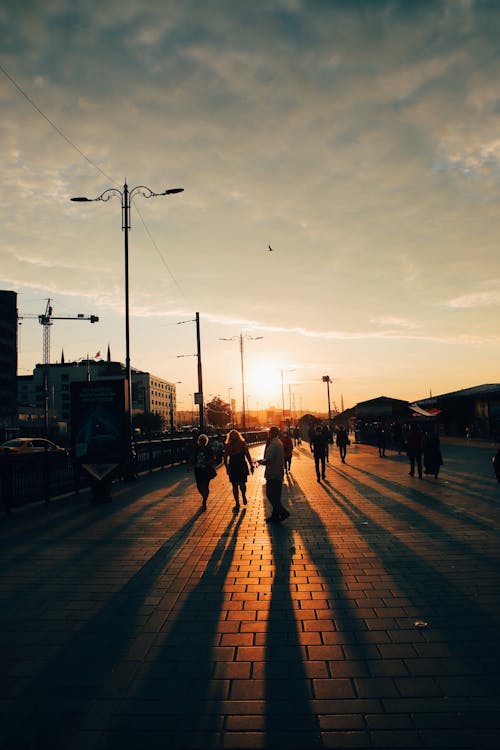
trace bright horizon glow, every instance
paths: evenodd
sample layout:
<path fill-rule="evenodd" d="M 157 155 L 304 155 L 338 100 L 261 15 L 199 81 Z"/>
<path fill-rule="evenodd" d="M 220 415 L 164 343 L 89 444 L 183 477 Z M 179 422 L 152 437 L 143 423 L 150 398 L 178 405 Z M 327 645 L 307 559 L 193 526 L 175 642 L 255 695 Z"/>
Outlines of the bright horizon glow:
<path fill-rule="evenodd" d="M 176 356 L 196 352 L 195 324 L 176 325 L 200 312 L 204 390 L 227 399 L 227 387 L 241 409 L 241 372 L 237 338 L 242 331 L 263 340 L 245 342 L 246 389 L 251 407 L 282 406 L 281 369 L 285 372 L 285 406 L 291 397 L 305 411 L 327 411 L 323 374 L 330 374 L 332 409 L 383 395 L 410 401 L 500 379 L 500 337 L 495 324 L 500 311 L 500 266 L 498 258 L 500 187 L 500 114 L 498 88 L 500 3 L 475 2 L 412 3 L 403 0 L 315 3 L 304 0 L 275 0 L 271 3 L 221 0 L 217 3 L 108 0 L 99 6 L 65 0 L 47 0 L 43 3 L 6 3 L 2 9 L 0 77 L 2 181 L 0 185 L 1 248 L 0 289 L 17 291 L 19 313 L 26 316 L 20 327 L 19 373 L 30 373 L 42 359 L 42 330 L 36 318 L 51 297 L 55 316 L 98 315 L 99 324 L 55 320 L 51 330 L 51 361 L 74 360 L 111 348 L 112 358 L 124 361 L 124 252 L 119 201 L 71 202 L 73 196 L 96 196 L 111 188 L 146 186 L 156 193 L 181 184 L 183 193 L 147 200 L 137 194 L 130 209 L 130 350 L 132 366 L 177 383 L 179 401 L 188 404 L 197 387 L 196 358 Z"/>
<path fill-rule="evenodd" d="M 250 364 L 248 370 L 248 374 L 245 378 L 246 382 L 246 389 L 251 398 L 251 403 L 257 408 L 256 404 L 260 404 L 262 408 L 273 405 L 279 405 L 280 373 L 279 368 L 271 361 L 260 358 L 260 360 Z"/>

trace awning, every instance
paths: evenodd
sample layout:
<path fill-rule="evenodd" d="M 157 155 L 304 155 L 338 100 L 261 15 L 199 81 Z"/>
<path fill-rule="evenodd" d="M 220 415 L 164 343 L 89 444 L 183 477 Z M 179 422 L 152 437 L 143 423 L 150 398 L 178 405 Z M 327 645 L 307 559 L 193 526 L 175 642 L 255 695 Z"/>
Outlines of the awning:
<path fill-rule="evenodd" d="M 425 410 L 415 404 L 409 406 L 411 410 L 415 416 L 420 416 L 427 417 L 431 418 L 437 416 L 442 411 L 434 407 L 433 409 Z"/>

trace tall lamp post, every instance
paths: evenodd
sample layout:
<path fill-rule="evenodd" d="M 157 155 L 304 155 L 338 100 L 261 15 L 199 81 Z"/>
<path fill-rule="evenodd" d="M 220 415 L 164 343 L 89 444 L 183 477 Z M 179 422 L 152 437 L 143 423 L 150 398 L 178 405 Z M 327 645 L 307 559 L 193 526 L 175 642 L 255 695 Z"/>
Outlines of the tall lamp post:
<path fill-rule="evenodd" d="M 282 416 L 283 424 L 285 421 L 285 406 L 284 385 L 284 374 L 285 370 L 281 369 L 281 380 L 282 402 Z M 294 369 L 288 369 L 290 370 L 286 370 L 286 372 L 293 372 L 296 370 Z M 290 408 L 290 417 L 291 415 L 291 406 Z"/>
<path fill-rule="evenodd" d="M 232 387 L 228 387 L 227 389 L 228 393 L 228 402 L 230 414 L 229 413 L 230 419 L 230 423 L 232 423 L 232 427 L 234 428 L 233 414 L 232 410 L 231 399 L 231 392 L 233 388 Z"/>
<path fill-rule="evenodd" d="M 330 394 L 330 390 L 329 386 L 332 381 L 329 375 L 326 375 L 322 377 L 322 382 L 326 382 L 327 386 L 328 408 L 328 421 L 330 424 L 331 416 L 331 409 Z"/>
<path fill-rule="evenodd" d="M 122 211 L 122 230 L 124 234 L 125 287 L 125 333 L 126 371 L 128 403 L 126 409 L 128 428 L 127 442 L 128 460 L 131 464 L 133 455 L 132 442 L 132 387 L 130 353 L 129 271 L 129 253 L 128 234 L 131 227 L 130 218 L 131 200 L 137 195 L 148 198 L 174 194 L 182 192 L 184 188 L 171 188 L 159 193 L 153 192 L 150 188 L 141 185 L 130 189 L 125 181 L 122 191 L 117 188 L 109 188 L 95 198 L 81 197 L 70 198 L 75 202 L 92 202 L 101 201 L 106 202 L 115 196 L 120 199 Z"/>
<path fill-rule="evenodd" d="M 235 336 L 228 338 L 220 338 L 220 340 L 227 341 L 233 341 L 239 338 L 240 346 L 241 369 L 242 391 L 242 432 L 246 433 L 246 422 L 245 399 L 245 390 L 244 367 L 244 345 L 243 343 L 244 339 L 251 340 L 259 340 L 264 338 L 263 336 L 253 337 L 247 334 L 240 333 L 239 336 Z"/>

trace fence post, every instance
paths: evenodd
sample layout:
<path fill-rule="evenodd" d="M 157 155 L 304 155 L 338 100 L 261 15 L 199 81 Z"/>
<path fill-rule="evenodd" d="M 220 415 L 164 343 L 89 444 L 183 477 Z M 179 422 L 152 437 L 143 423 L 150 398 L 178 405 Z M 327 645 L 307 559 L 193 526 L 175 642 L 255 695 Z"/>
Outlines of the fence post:
<path fill-rule="evenodd" d="M 4 510 L 6 516 L 10 516 L 13 502 L 13 476 L 12 465 L 9 454 L 6 454 L 0 458 L 0 478 L 1 492 Z"/>
<path fill-rule="evenodd" d="M 47 449 L 45 449 L 43 459 L 43 491 L 44 499 L 45 503 L 48 503 L 50 499 L 50 475 L 49 454 Z"/>

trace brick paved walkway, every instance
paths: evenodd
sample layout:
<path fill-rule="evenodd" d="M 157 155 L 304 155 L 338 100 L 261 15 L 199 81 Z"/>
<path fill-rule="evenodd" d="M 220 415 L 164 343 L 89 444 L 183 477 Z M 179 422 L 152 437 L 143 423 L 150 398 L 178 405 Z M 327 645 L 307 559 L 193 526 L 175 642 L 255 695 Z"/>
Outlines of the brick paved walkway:
<path fill-rule="evenodd" d="M 268 510 L 262 495 L 263 470 L 259 468 L 249 482 L 249 504 L 238 516 L 233 515 L 230 487 L 222 469 L 214 483 L 208 511 L 202 514 L 191 474 L 179 466 L 115 488 L 113 504 L 94 508 L 85 495 L 27 509 L 0 523 L 1 670 L 0 689 L 0 747 L 4 750 L 164 750 L 180 748 L 496 748 L 500 729 L 498 685 L 499 637 L 500 488 L 491 471 L 492 446 L 452 445 L 444 447 L 445 465 L 440 478 L 411 479 L 405 457 L 392 453 L 382 460 L 371 446 L 351 446 L 345 466 L 333 452 L 325 483 L 317 484 L 308 447 L 296 450 L 283 498 L 293 514 L 282 526 L 266 526 Z"/>

